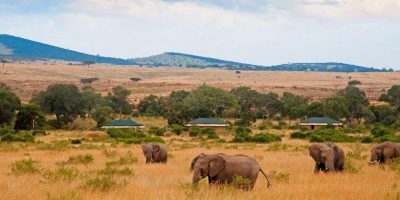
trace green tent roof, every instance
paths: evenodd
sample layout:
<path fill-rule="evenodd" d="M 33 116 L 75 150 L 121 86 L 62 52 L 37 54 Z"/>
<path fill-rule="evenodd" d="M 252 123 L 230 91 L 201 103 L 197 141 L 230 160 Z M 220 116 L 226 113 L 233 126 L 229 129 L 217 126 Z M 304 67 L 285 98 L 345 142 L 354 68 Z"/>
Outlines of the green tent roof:
<path fill-rule="evenodd" d="M 138 126 L 142 126 L 144 125 L 131 120 L 112 120 L 114 121 L 107 122 L 101 125 L 104 126 L 132 126 L 136 127 Z"/>
<path fill-rule="evenodd" d="M 324 123 L 331 124 L 340 123 L 340 122 L 328 117 L 311 117 L 313 118 L 309 118 L 305 120 L 301 121 L 301 123 Z"/>
<path fill-rule="evenodd" d="M 194 125 L 197 124 L 227 124 L 226 122 L 218 118 L 199 118 L 192 120 L 187 124 L 190 124 Z"/>

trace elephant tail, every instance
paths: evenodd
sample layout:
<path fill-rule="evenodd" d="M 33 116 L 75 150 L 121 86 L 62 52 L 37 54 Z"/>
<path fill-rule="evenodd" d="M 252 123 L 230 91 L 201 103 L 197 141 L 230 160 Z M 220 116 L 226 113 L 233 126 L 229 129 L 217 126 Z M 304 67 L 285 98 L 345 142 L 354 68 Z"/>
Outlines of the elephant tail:
<path fill-rule="evenodd" d="M 268 183 L 267 188 L 271 187 L 272 185 L 269 180 L 265 172 L 260 168 L 260 172 L 263 174 L 266 179 Z"/>

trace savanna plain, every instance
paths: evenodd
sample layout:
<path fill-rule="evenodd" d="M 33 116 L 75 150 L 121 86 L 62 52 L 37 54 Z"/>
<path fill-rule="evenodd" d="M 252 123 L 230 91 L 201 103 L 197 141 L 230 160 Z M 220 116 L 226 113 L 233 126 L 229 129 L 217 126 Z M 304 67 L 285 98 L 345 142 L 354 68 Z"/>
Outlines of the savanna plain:
<path fill-rule="evenodd" d="M 394 164 L 369 165 L 368 161 L 373 144 L 353 143 L 335 143 L 344 149 L 347 158 L 344 173 L 327 173 L 313 174 L 314 162 L 308 152 L 309 141 L 289 138 L 293 130 L 285 129 L 279 130 L 272 129 L 266 131 L 282 135 L 282 141 L 265 144 L 245 143 L 230 143 L 235 131 L 222 131 L 219 136 L 229 142 L 206 141 L 190 138 L 185 131 L 180 137 L 172 134 L 162 137 L 168 150 L 168 163 L 146 165 L 140 144 L 121 143 L 111 140 L 104 131 L 88 130 L 48 130 L 46 135 L 36 137 L 34 143 L 0 143 L 0 199 L 232 199 L 400 199 L 400 167 Z M 23 101 L 28 103 L 32 94 L 45 90 L 48 85 L 55 83 L 71 83 L 82 86 L 79 80 L 83 78 L 100 78 L 91 85 L 104 95 L 117 85 L 121 85 L 132 91 L 130 99 L 133 103 L 150 94 L 167 95 L 173 90 L 182 89 L 190 90 L 204 84 L 227 89 L 239 86 L 249 86 L 261 92 L 272 91 L 279 93 L 288 91 L 314 99 L 324 98 L 345 87 L 350 78 L 359 80 L 363 83 L 360 87 L 364 90 L 371 101 L 376 100 L 381 93 L 392 85 L 400 83 L 400 76 L 399 72 L 389 73 L 329 73 L 307 72 L 256 72 L 244 71 L 239 74 L 232 71 L 209 69 L 196 69 L 125 67 L 94 65 L 88 68 L 84 66 L 71 66 L 58 62 L 53 63 L 34 62 L 30 63 L 10 63 L 0 70 L 0 80 L 10 86 Z M 205 179 L 196 186 L 191 184 L 192 174 L 189 170 L 191 160 L 200 153 L 244 154 L 255 158 L 271 180 L 272 187 L 268 189 L 266 179 L 260 174 L 254 189 L 250 191 L 236 189 L 229 185 L 209 186 Z M 163 118 L 139 117 L 132 120 L 141 122 L 148 126 L 164 127 L 167 123 Z M 143 81 L 135 82 L 129 81 L 133 77 L 140 77 Z M 252 128 L 254 133 L 261 132 L 255 123 Z M 81 141 L 74 145 L 74 140 Z"/>

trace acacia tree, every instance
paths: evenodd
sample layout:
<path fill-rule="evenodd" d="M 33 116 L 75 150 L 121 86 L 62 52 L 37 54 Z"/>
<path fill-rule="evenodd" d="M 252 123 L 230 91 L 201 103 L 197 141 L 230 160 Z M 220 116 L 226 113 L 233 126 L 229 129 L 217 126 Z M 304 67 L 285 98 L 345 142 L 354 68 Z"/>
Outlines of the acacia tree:
<path fill-rule="evenodd" d="M 95 64 L 95 63 L 96 62 L 92 61 L 87 60 L 89 61 L 84 61 L 82 62 L 85 66 L 86 64 L 89 69 L 90 65 Z"/>
<path fill-rule="evenodd" d="M 165 107 L 164 116 L 167 120 L 169 125 L 176 124 L 183 125 L 192 119 L 193 115 L 190 104 L 187 104 L 186 99 L 191 97 L 191 93 L 183 90 L 179 90 L 181 91 L 172 91 L 171 93 L 166 99 Z"/>
<path fill-rule="evenodd" d="M 261 105 L 261 109 L 263 117 L 266 116 L 269 118 L 281 112 L 282 112 L 283 107 L 283 103 L 279 100 L 279 95 L 273 92 L 266 93 L 268 94 L 263 95 L 263 100 Z"/>
<path fill-rule="evenodd" d="M 39 93 L 33 96 L 31 102 L 32 102 L 38 105 L 47 113 L 56 115 L 57 119 L 65 123 L 71 122 L 79 115 L 83 114 L 82 97 L 78 89 L 75 85 L 69 84 L 54 84 L 49 86 L 48 86 L 47 90 Z"/>
<path fill-rule="evenodd" d="M 344 117 L 347 118 L 350 116 L 349 105 L 348 107 L 348 102 L 344 97 L 340 96 L 331 96 L 331 97 L 324 99 L 322 103 L 323 103 L 323 108 L 324 116 L 325 116 L 338 120 Z"/>

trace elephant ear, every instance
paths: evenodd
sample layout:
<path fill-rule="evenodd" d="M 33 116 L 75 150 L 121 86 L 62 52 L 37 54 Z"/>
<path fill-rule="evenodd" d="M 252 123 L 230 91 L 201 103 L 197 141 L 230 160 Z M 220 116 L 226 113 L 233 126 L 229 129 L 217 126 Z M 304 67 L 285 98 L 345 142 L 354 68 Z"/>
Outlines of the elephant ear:
<path fill-rule="evenodd" d="M 210 158 L 209 165 L 209 176 L 212 177 L 216 176 L 221 170 L 225 168 L 225 162 L 224 158 L 220 155 L 218 155 L 211 159 Z"/>
<path fill-rule="evenodd" d="M 204 156 L 206 155 L 203 153 L 202 153 L 197 156 L 198 157 L 193 158 L 192 163 L 191 161 L 190 171 L 191 173 L 194 169 L 194 166 L 198 159 L 203 157 Z"/>

